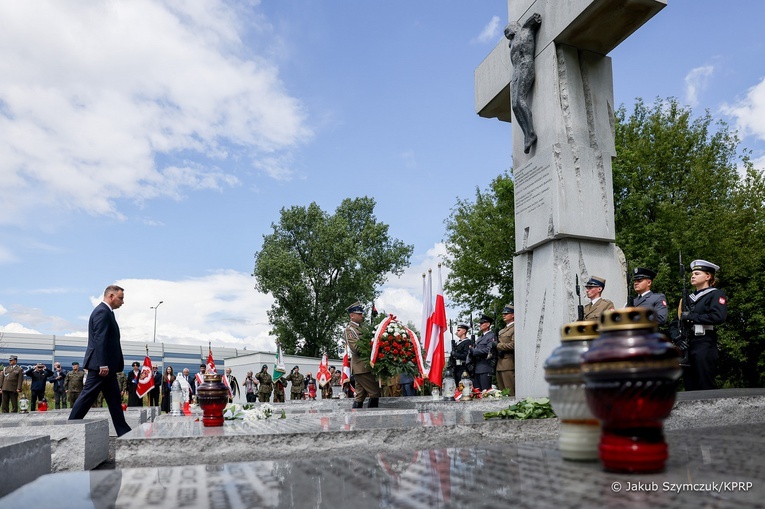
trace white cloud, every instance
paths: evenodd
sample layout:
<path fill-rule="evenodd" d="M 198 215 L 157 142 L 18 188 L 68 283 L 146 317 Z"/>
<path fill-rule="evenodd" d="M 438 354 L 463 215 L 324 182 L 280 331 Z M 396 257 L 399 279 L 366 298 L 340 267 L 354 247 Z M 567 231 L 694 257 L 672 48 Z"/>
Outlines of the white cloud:
<path fill-rule="evenodd" d="M 39 334 L 40 333 L 36 330 L 28 328 L 18 323 L 14 322 L 8 324 L 4 326 L 0 325 L 0 332 L 9 333 Z"/>
<path fill-rule="evenodd" d="M 491 19 L 483 29 L 476 39 L 480 43 L 484 43 L 495 42 L 499 34 L 500 18 L 495 15 Z"/>
<path fill-rule="evenodd" d="M 17 259 L 13 253 L 8 249 L 1 245 L 0 246 L 0 264 L 8 263 L 16 261 Z"/>
<path fill-rule="evenodd" d="M 126 340 L 153 342 L 155 311 L 150 307 L 157 306 L 157 341 L 175 344 L 206 344 L 210 341 L 220 346 L 273 351 L 276 340 L 268 334 L 270 328 L 266 312 L 271 307 L 272 297 L 255 291 L 253 278 L 248 274 L 227 269 L 204 276 L 175 281 L 148 279 L 123 279 L 115 283 L 125 289 L 125 303 L 116 313 L 120 326 L 122 338 Z M 95 306 L 102 300 L 101 294 L 91 296 L 91 303 Z M 87 330 L 72 332 L 68 335 L 87 336 Z"/>
<path fill-rule="evenodd" d="M 760 82 L 748 90 L 745 97 L 732 105 L 723 105 L 721 109 L 725 113 L 736 119 L 736 126 L 742 137 L 751 135 L 760 140 L 765 140 L 765 77 Z M 756 166 L 761 168 L 763 162 L 760 158 Z"/>
<path fill-rule="evenodd" d="M 685 91 L 686 103 L 692 107 L 698 106 L 698 95 L 705 90 L 709 80 L 714 71 L 714 67 L 711 65 L 706 65 L 692 69 L 685 77 Z"/>
<path fill-rule="evenodd" d="M 276 339 L 269 334 L 270 326 L 267 313 L 273 301 L 272 296 L 256 292 L 251 274 L 230 270 L 225 270 L 198 277 L 175 281 L 151 279 L 123 279 L 115 283 L 125 288 L 125 304 L 115 312 L 120 326 L 122 339 L 132 341 L 153 342 L 155 310 L 150 308 L 163 301 L 157 308 L 157 341 L 174 344 L 206 345 L 209 341 L 216 345 L 240 348 L 247 347 L 248 351 L 274 351 Z M 422 274 L 432 269 L 434 289 L 437 281 L 437 265 L 446 253 L 444 244 L 437 243 L 423 255 L 399 277 L 391 276 L 375 303 L 378 310 L 393 314 L 405 322 L 412 321 L 419 330 L 422 310 Z M 46 316 L 38 309 L 14 309 L 12 313 L 0 305 L 0 315 L 7 314 L 14 322 L 0 327 L 0 331 L 39 333 L 28 326 L 36 324 L 46 324 L 66 336 L 87 337 L 86 323 L 89 313 L 86 309 L 80 318 L 83 330 L 71 330 L 71 326 L 59 318 Z M 91 305 L 96 306 L 102 299 L 101 293 L 90 296 Z M 444 282 L 450 271 L 444 266 L 441 274 Z M 456 313 L 447 308 L 447 318 L 456 318 Z"/>
<path fill-rule="evenodd" d="M 0 188 L 5 192 L 0 211 L 0 223 L 23 220 L 25 210 L 44 205 L 119 216 L 116 199 L 144 200 L 160 196 L 181 197 L 184 189 L 219 188 L 240 184 L 237 178 L 216 167 L 215 162 L 238 157 L 250 158 L 254 167 L 275 165 L 260 160 L 285 160 L 286 153 L 311 135 L 301 103 L 286 93 L 274 63 L 250 53 L 241 41 L 246 37 L 267 37 L 270 27 L 250 8 L 220 0 L 201 2 L 164 2 L 160 0 L 133 0 L 129 2 L 78 1 L 0 2 L 0 154 Z M 181 158 L 190 155 L 214 162 L 202 165 L 183 161 L 160 166 L 158 157 Z M 283 167 L 275 176 L 282 177 L 290 172 Z"/>

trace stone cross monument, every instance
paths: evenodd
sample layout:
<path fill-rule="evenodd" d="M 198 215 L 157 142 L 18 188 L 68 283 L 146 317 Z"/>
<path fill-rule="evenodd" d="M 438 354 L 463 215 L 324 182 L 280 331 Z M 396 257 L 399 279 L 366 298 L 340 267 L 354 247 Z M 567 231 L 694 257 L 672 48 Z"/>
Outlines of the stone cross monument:
<path fill-rule="evenodd" d="M 480 116 L 512 122 L 523 127 L 512 130 L 515 219 L 514 288 L 516 347 L 516 393 L 518 397 L 547 395 L 548 391 L 542 364 L 559 343 L 561 325 L 576 320 L 575 275 L 583 282 L 593 275 L 607 279 L 603 297 L 612 300 L 618 308 L 626 304 L 626 262 L 615 242 L 614 209 L 611 159 L 615 156 L 613 90 L 611 60 L 606 55 L 665 6 L 667 0 L 508 0 L 509 22 L 506 36 L 476 70 L 476 110 Z M 532 82 L 513 74 L 529 66 L 529 58 L 519 58 L 518 50 L 533 48 Z M 511 91 L 511 82 L 525 87 L 523 91 Z M 529 109 L 519 119 L 517 106 Z M 509 46 L 518 43 L 527 45 L 516 49 Z M 533 126 L 522 125 L 533 118 Z M 525 135 L 530 126 L 533 137 Z M 582 290 L 583 305 L 588 302 Z"/>

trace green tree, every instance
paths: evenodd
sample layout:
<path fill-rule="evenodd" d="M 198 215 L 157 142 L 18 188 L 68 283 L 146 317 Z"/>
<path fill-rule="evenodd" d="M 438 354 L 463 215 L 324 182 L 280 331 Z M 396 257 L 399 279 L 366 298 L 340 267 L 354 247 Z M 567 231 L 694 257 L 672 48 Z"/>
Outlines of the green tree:
<path fill-rule="evenodd" d="M 325 212 L 314 202 L 307 207 L 295 206 L 281 209 L 279 222 L 272 225 L 273 233 L 264 236 L 263 248 L 255 256 L 254 276 L 256 280 L 256 290 L 273 294 L 274 302 L 268 313 L 273 333 L 279 340 L 285 353 L 318 357 L 324 352 L 331 356 L 337 356 L 342 324 L 348 319 L 345 309 L 352 301 L 370 302 L 379 293 L 374 289 L 383 284 L 388 273 L 400 275 L 409 262 L 413 247 L 389 236 L 388 225 L 378 222 L 374 214 L 375 199 L 364 197 L 344 200 L 332 215 Z"/>
<path fill-rule="evenodd" d="M 476 189 L 475 201 L 460 198 L 451 210 L 451 215 L 446 221 L 446 235 L 445 242 L 447 250 L 444 264 L 452 270 L 443 286 L 453 302 L 471 311 L 484 311 L 490 313 L 512 299 L 513 291 L 512 255 L 515 247 L 514 234 L 515 223 L 514 212 L 514 185 L 511 176 L 506 172 L 494 179 L 487 190 Z"/>
<path fill-rule="evenodd" d="M 765 197 L 762 174 L 754 169 L 748 157 L 738 155 L 739 140 L 724 122 L 714 122 L 708 111 L 695 119 L 690 108 L 681 107 L 675 99 L 657 100 L 650 108 L 639 99 L 629 117 L 623 105 L 617 112 L 615 125 L 617 156 L 613 165 L 616 241 L 624 252 L 630 265 L 654 267 L 660 271 L 653 287 L 667 295 L 671 310 L 676 309 L 680 299 L 682 283 L 679 273 L 678 252 L 683 251 L 685 269 L 697 257 L 721 264 L 718 286 L 729 295 L 729 319 L 719 332 L 720 357 L 718 382 L 724 387 L 762 386 L 764 326 L 762 311 L 765 301 L 758 290 L 765 281 L 761 275 L 765 260 L 761 248 L 765 235 L 762 212 Z M 739 166 L 747 172 L 743 179 L 739 173 Z"/>

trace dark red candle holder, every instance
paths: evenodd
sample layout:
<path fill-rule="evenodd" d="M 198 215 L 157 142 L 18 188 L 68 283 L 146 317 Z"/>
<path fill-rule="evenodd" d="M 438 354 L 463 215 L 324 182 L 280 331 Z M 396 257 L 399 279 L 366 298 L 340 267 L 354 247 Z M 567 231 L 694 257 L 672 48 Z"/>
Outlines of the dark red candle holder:
<path fill-rule="evenodd" d="M 224 421 L 223 412 L 228 402 L 228 390 L 221 380 L 221 376 L 217 374 L 205 374 L 204 381 L 197 389 L 198 406 L 203 410 L 203 417 L 202 422 L 205 427 L 210 427 L 223 426 Z"/>
<path fill-rule="evenodd" d="M 658 332 L 653 310 L 646 308 L 625 308 L 604 313 L 600 320 L 600 336 L 582 356 L 582 375 L 585 381 L 585 391 L 589 408 L 603 424 L 598 454 L 606 470 L 624 472 L 654 472 L 663 470 L 668 456 L 668 451 L 663 432 L 663 422 L 669 415 L 674 404 L 681 370 L 679 363 L 680 351 L 663 335 Z"/>

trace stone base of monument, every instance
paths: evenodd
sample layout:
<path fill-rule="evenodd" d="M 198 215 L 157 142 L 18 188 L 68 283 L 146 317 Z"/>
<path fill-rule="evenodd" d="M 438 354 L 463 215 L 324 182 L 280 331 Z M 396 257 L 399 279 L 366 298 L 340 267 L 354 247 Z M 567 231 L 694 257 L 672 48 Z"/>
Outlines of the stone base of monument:
<path fill-rule="evenodd" d="M 28 437 L 0 437 L 0 496 L 4 496 L 22 486 L 33 481 L 42 475 L 51 474 L 51 444 L 48 436 L 32 436 Z"/>
<path fill-rule="evenodd" d="M 125 411 L 125 415 L 126 421 L 131 428 L 135 428 L 146 422 L 153 422 L 154 418 L 160 413 L 159 407 L 128 407 Z M 27 416 L 28 419 L 49 419 L 54 418 L 67 419 L 72 409 L 60 409 L 58 410 L 49 410 L 46 412 L 30 412 Z M 113 438 L 117 436 L 114 426 L 109 413 L 108 408 L 104 407 L 98 408 L 91 408 L 86 417 L 99 419 L 103 418 L 108 420 L 109 430 L 109 436 Z"/>
<path fill-rule="evenodd" d="M 671 453 L 664 473 L 646 475 L 605 473 L 598 463 L 567 462 L 560 457 L 556 440 L 506 442 L 489 446 L 461 447 L 456 439 L 452 447 L 370 452 L 365 450 L 341 455 L 321 452 L 315 457 L 207 465 L 153 466 L 160 453 L 145 461 L 152 467 L 46 475 L 1 499 L 6 506 L 33 499 L 43 493 L 66 493 L 66 502 L 72 507 L 119 507 L 124 509 L 154 507 L 279 508 L 283 507 L 372 508 L 492 508 L 504 505 L 532 508 L 594 507 L 650 507 L 654 509 L 685 507 L 714 507 L 720 509 L 762 506 L 762 487 L 765 483 L 765 423 L 671 431 L 666 434 Z M 189 457 L 205 453 L 205 459 L 231 452 L 223 443 L 212 450 L 192 442 L 186 452 Z M 318 441 L 310 449 L 322 450 L 324 441 Z"/>
<path fill-rule="evenodd" d="M 88 418 L 81 420 L 70 421 L 62 415 L 58 415 L 40 412 L 29 414 L 0 414 L 0 437 L 34 436 L 41 435 L 50 437 L 51 467 L 52 472 L 89 470 L 97 466 L 108 458 L 109 448 L 109 424 L 108 419 L 98 418 Z"/>

